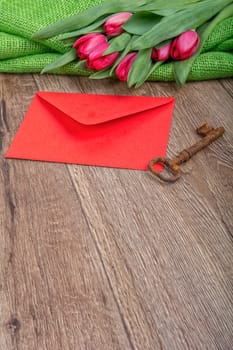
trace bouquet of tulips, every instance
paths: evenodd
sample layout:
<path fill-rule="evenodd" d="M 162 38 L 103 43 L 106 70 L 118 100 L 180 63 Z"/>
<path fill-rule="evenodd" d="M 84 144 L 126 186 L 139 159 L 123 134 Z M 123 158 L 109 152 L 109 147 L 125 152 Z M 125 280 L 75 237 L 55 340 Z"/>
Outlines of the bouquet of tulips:
<path fill-rule="evenodd" d="M 196 58 L 201 52 L 206 40 L 218 23 L 224 19 L 233 15 L 233 0 L 173 0 L 169 1 L 159 0 L 109 0 L 83 12 L 48 26 L 35 33 L 33 37 L 39 39 L 49 38 L 58 35 L 60 40 L 66 40 L 68 50 L 63 56 L 43 69 L 43 73 L 65 65 L 73 61 L 77 61 L 77 68 L 87 71 L 91 79 L 100 79 L 110 77 L 114 77 L 127 82 L 129 87 L 138 87 L 162 64 L 172 61 L 174 76 L 177 84 L 181 86 L 186 82 L 193 63 Z"/>

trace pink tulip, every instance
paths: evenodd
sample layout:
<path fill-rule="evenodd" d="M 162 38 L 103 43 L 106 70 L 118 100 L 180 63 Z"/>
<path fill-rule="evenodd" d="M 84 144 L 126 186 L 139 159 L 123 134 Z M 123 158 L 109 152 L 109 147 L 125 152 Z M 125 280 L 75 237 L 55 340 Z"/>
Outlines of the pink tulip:
<path fill-rule="evenodd" d="M 198 35 L 195 31 L 191 30 L 188 30 L 173 40 L 170 53 L 171 57 L 175 60 L 184 60 L 190 57 L 194 54 L 197 49 L 199 45 L 200 39 Z"/>
<path fill-rule="evenodd" d="M 132 65 L 136 58 L 137 54 L 136 52 L 132 52 L 132 53 L 127 54 L 122 60 L 119 64 L 116 69 L 116 75 L 119 79 L 119 80 L 123 81 L 127 81 L 129 72 Z"/>
<path fill-rule="evenodd" d="M 73 45 L 73 47 L 77 49 L 77 52 L 78 56 L 81 60 L 83 59 L 87 59 L 92 51 L 95 50 L 96 47 L 103 43 L 106 43 L 107 41 L 106 37 L 102 34 L 98 33 L 89 33 L 91 34 L 84 35 L 77 40 L 76 41 Z"/>
<path fill-rule="evenodd" d="M 151 57 L 153 61 L 160 61 L 167 60 L 170 56 L 171 43 L 170 43 L 166 45 L 157 49 L 155 48 L 152 49 L 152 52 Z"/>
<path fill-rule="evenodd" d="M 90 53 L 86 64 L 89 69 L 94 70 L 101 70 L 106 68 L 112 65 L 116 60 L 119 54 L 120 53 L 116 52 L 106 55 L 104 55 L 104 53 L 110 45 L 106 42 L 103 42 Z"/>
<path fill-rule="evenodd" d="M 115 14 L 114 15 L 108 18 L 104 24 L 104 29 L 107 35 L 112 36 L 116 36 L 120 34 L 124 31 L 122 27 L 125 22 L 132 16 L 132 13 L 128 12 L 123 12 Z"/>

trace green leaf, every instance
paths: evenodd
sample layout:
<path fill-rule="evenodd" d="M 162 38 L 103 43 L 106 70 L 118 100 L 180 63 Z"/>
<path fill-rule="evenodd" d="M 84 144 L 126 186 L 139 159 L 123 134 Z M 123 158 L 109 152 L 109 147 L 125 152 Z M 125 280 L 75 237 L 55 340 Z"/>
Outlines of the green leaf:
<path fill-rule="evenodd" d="M 169 39 L 167 40 L 166 40 L 160 43 L 155 46 L 156 49 L 160 49 L 162 47 L 167 45 L 171 43 L 172 41 L 173 40 Z"/>
<path fill-rule="evenodd" d="M 177 9 L 163 9 L 165 10 L 160 10 L 150 11 L 153 13 L 164 17 L 167 16 L 168 16 L 172 15 L 180 10 Z"/>
<path fill-rule="evenodd" d="M 169 15 L 175 11 L 183 10 L 185 8 L 199 2 L 204 1 L 202 0 L 174 0 L 170 1 L 160 0 L 155 0 L 157 1 L 146 2 L 148 3 L 140 7 L 140 10 L 147 11 L 151 11 L 157 13 L 157 11 L 166 13 L 168 13 L 164 15 Z"/>
<path fill-rule="evenodd" d="M 162 16 L 169 16 L 179 11 L 189 8 L 199 2 L 205 0 L 174 0 L 170 1 L 158 0 L 156 1 L 152 1 L 140 7 L 140 10 L 145 11 L 149 11 L 155 14 Z"/>
<path fill-rule="evenodd" d="M 89 76 L 91 77 L 88 78 L 93 79 L 102 79 L 107 78 L 112 76 L 111 71 L 111 69 L 109 68 L 104 70 L 98 71 L 96 72 Z"/>
<path fill-rule="evenodd" d="M 153 13 L 157 14 L 164 17 L 173 15 L 181 11 L 186 9 L 190 9 L 194 7 L 196 5 L 194 4 L 188 4 L 190 5 L 186 5 L 181 9 L 170 9 L 172 8 L 168 9 L 160 10 L 153 11 Z"/>
<path fill-rule="evenodd" d="M 77 56 L 76 49 L 72 48 L 71 50 L 64 54 L 56 60 L 45 67 L 41 72 L 41 74 L 48 72 L 57 68 L 59 68 L 77 59 Z"/>
<path fill-rule="evenodd" d="M 86 60 L 82 60 L 78 61 L 75 65 L 75 68 L 82 71 L 86 73 L 91 73 L 89 74 L 93 73 L 93 71 L 87 68 L 86 64 Z"/>
<path fill-rule="evenodd" d="M 174 75 L 176 82 L 179 86 L 183 86 L 187 80 L 189 74 L 191 70 L 192 66 L 194 62 L 201 52 L 204 45 L 209 36 L 212 32 L 217 24 L 226 18 L 233 16 L 233 4 L 230 4 L 230 5 L 224 8 L 213 20 L 208 23 L 201 26 L 197 31 L 200 37 L 200 43 L 198 48 L 194 55 L 188 59 L 183 61 L 179 61 L 173 62 L 173 69 Z"/>
<path fill-rule="evenodd" d="M 138 12 L 131 16 L 123 26 L 124 30 L 125 30 L 129 33 L 138 35 L 142 35 L 143 34 L 149 30 L 157 23 L 161 20 L 162 17 L 156 14 L 149 12 L 144 11 L 142 12 Z"/>
<path fill-rule="evenodd" d="M 141 86 L 150 76 L 157 68 L 165 62 L 166 61 L 160 61 L 156 62 L 155 64 L 153 64 L 151 68 L 148 72 L 146 76 L 146 77 L 143 78 L 145 79 L 140 80 L 136 83 L 135 88 L 137 88 Z"/>
<path fill-rule="evenodd" d="M 123 51 L 120 54 L 118 58 L 115 62 L 111 69 L 111 74 L 113 73 L 115 69 L 121 61 L 131 50 L 131 48 L 135 40 L 137 40 L 138 36 L 134 35 L 136 36 L 132 36 L 130 40 Z"/>
<path fill-rule="evenodd" d="M 163 41 L 174 37 L 189 29 L 197 28 L 219 12 L 223 8 L 227 5 L 233 1 L 231 0 L 209 0 L 198 3 L 190 9 L 183 10 L 176 13 L 170 16 L 165 17 L 157 24 L 150 30 L 140 37 L 134 44 L 132 48 L 134 50 L 139 50 L 155 46 Z"/>
<path fill-rule="evenodd" d="M 113 14 L 119 12 L 128 11 L 132 12 L 136 10 L 147 2 L 146 0 L 134 0 L 133 4 L 132 0 L 110 0 L 90 8 L 78 14 L 74 15 L 52 24 L 44 28 L 33 34 L 33 38 L 41 39 L 44 38 L 48 38 L 59 34 L 68 32 L 76 30 L 84 27 L 89 25 L 89 24 L 93 23 L 98 19 L 105 15 Z"/>
<path fill-rule="evenodd" d="M 139 82 L 143 82 L 145 81 L 149 71 L 150 71 L 152 66 L 151 53 L 152 49 L 150 49 L 140 50 L 129 72 L 128 81 L 128 86 L 131 87 L 135 84 Z"/>
<path fill-rule="evenodd" d="M 59 39 L 62 40 L 70 38 L 77 37 L 84 34 L 88 34 L 92 32 L 103 32 L 103 28 L 101 27 L 100 26 L 105 22 L 106 18 L 107 17 L 105 17 L 100 20 L 95 22 L 88 26 L 87 26 L 75 31 L 59 35 Z"/>
<path fill-rule="evenodd" d="M 70 39 L 72 38 L 64 40 L 63 45 L 64 43 L 64 45 L 67 49 L 67 51 L 72 48 L 74 43 L 74 39 Z"/>
<path fill-rule="evenodd" d="M 77 62 L 75 66 L 76 66 L 76 68 L 83 70 L 88 70 L 89 72 L 89 70 L 86 65 L 86 60 L 79 60 L 81 61 Z"/>
<path fill-rule="evenodd" d="M 114 52 L 118 52 L 122 51 L 126 47 L 129 42 L 131 38 L 131 35 L 127 33 L 124 33 L 111 40 L 111 42 L 109 48 L 105 51 L 104 55 L 106 55 Z"/>

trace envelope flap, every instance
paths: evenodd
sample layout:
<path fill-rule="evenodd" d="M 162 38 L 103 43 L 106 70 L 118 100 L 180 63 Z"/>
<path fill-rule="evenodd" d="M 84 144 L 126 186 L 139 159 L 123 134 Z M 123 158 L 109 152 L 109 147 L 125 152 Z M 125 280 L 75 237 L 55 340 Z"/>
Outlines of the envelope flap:
<path fill-rule="evenodd" d="M 139 96 L 118 96 L 112 95 L 90 94 L 44 92 L 40 91 L 37 95 L 78 122 L 87 125 L 92 125 L 104 123 L 108 121 L 125 117 L 148 110 L 161 106 L 174 101 L 174 97 L 161 97 Z"/>

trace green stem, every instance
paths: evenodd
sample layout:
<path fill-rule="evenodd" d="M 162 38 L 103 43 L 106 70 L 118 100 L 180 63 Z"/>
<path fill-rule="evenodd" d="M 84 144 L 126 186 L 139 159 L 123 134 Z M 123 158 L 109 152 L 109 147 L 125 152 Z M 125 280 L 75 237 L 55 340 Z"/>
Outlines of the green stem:
<path fill-rule="evenodd" d="M 221 11 L 212 21 L 207 24 L 205 24 L 199 28 L 198 32 L 200 36 L 200 44 L 197 50 L 193 56 L 188 59 L 184 61 L 174 62 L 173 65 L 173 69 L 174 75 L 176 82 L 179 86 L 183 86 L 185 83 L 191 70 L 193 64 L 196 59 L 200 54 L 206 41 L 211 33 L 212 33 L 218 23 L 227 18 L 233 16 L 233 4 L 230 4 Z"/>

